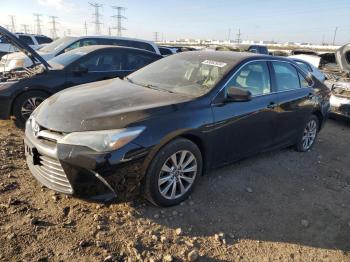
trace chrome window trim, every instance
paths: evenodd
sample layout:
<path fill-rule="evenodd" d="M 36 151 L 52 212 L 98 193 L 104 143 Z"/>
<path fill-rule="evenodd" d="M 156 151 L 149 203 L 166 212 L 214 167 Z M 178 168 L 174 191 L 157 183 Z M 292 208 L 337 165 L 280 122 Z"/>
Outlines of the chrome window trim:
<path fill-rule="evenodd" d="M 239 67 L 236 71 L 223 85 L 220 89 L 215 95 L 211 102 L 212 103 L 222 91 L 222 90 L 226 88 L 228 84 L 237 74 L 243 67 L 251 63 L 256 62 L 279 62 L 288 63 L 294 67 L 296 66 L 292 63 L 288 61 L 279 60 L 273 59 L 255 59 L 246 62 Z M 252 98 L 264 96 L 278 93 L 289 92 L 295 90 L 299 90 L 297 89 L 290 89 L 288 90 L 278 91 L 267 93 L 269 94 L 264 94 L 252 96 Z M 301 87 L 298 89 L 308 88 L 312 88 L 314 85 L 314 81 L 312 81 L 312 85 L 311 85 L 308 87 Z M 305 73 L 303 70 L 301 71 Z"/>

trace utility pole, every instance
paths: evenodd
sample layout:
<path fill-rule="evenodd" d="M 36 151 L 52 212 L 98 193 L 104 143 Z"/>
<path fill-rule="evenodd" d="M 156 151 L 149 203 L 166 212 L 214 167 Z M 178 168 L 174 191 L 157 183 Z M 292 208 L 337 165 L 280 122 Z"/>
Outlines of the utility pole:
<path fill-rule="evenodd" d="M 241 32 L 239 28 L 237 35 L 237 40 L 236 40 L 238 44 L 241 42 Z"/>
<path fill-rule="evenodd" d="M 332 41 L 334 47 L 335 43 L 336 35 L 338 29 L 338 25 L 335 29 L 334 33 L 333 42 Z"/>
<path fill-rule="evenodd" d="M 10 17 L 11 21 L 11 30 L 12 32 L 16 32 L 15 20 L 15 16 L 13 15 L 8 16 Z"/>
<path fill-rule="evenodd" d="M 117 34 L 118 36 L 122 36 L 122 31 L 127 29 L 122 26 L 122 20 L 127 18 L 122 14 L 123 11 L 125 15 L 125 12 L 126 8 L 121 6 L 112 6 L 112 10 L 113 9 L 117 11 L 117 14 L 112 16 L 113 19 L 114 17 L 117 21 L 117 26 L 113 28 L 116 29 L 117 29 Z"/>
<path fill-rule="evenodd" d="M 109 25 L 108 30 L 108 35 L 111 36 L 111 27 Z"/>
<path fill-rule="evenodd" d="M 86 20 L 84 24 L 85 33 L 86 37 L 88 34 L 88 30 Z"/>
<path fill-rule="evenodd" d="M 36 33 L 39 35 L 43 34 L 42 33 L 41 30 L 41 21 L 40 17 L 43 15 L 35 13 L 33 14 L 35 18 L 36 29 Z"/>
<path fill-rule="evenodd" d="M 153 36 L 154 34 L 154 42 L 159 42 L 159 32 L 154 32 Z"/>
<path fill-rule="evenodd" d="M 228 42 L 230 42 L 231 34 L 231 28 L 229 28 L 228 33 Z"/>
<path fill-rule="evenodd" d="M 101 29 L 100 25 L 102 24 L 100 21 L 101 16 L 100 11 L 100 7 L 101 9 L 102 5 L 97 3 L 89 3 L 93 8 L 94 6 L 95 12 L 93 13 L 94 17 L 95 18 L 93 23 L 95 24 L 95 34 L 97 35 L 101 34 Z"/>
<path fill-rule="evenodd" d="M 23 32 L 27 34 L 29 33 L 29 25 L 26 24 L 22 24 Z"/>
<path fill-rule="evenodd" d="M 56 39 L 57 37 L 57 26 L 56 28 L 57 23 L 56 19 L 59 17 L 55 16 L 49 16 L 49 17 L 51 20 L 52 27 L 51 29 L 52 39 Z"/>

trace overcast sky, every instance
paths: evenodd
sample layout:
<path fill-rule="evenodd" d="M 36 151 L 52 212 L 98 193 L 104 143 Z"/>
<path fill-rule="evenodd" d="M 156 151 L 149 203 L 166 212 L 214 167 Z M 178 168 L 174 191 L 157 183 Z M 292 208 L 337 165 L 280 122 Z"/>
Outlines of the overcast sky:
<path fill-rule="evenodd" d="M 101 4 L 102 24 L 101 29 L 103 34 L 108 34 L 108 28 L 114 26 L 112 17 L 114 13 L 110 6 L 117 5 L 126 7 L 125 15 L 128 19 L 122 22 L 128 31 L 123 32 L 123 36 L 153 39 L 153 32 L 157 31 L 167 39 L 189 38 L 212 39 L 228 39 L 231 30 L 230 38 L 235 39 L 239 28 L 242 34 L 241 39 L 258 40 L 272 40 L 280 42 L 288 41 L 321 43 L 324 38 L 324 42 L 332 42 L 335 28 L 338 27 L 336 43 L 341 44 L 350 42 L 350 0 L 248 0 L 244 1 L 224 0 L 101 0 L 89 0 Z M 87 0 L 0 0 L 0 25 L 11 25 L 9 15 L 15 15 L 16 31 L 23 31 L 21 24 L 28 24 L 34 31 L 34 21 L 33 12 L 42 14 L 42 30 L 44 34 L 50 35 L 49 16 L 58 16 L 58 35 L 62 36 L 69 28 L 72 35 L 78 35 L 85 34 L 84 27 L 84 21 L 88 23 L 88 34 L 94 35 L 93 14 L 94 10 L 89 4 Z"/>

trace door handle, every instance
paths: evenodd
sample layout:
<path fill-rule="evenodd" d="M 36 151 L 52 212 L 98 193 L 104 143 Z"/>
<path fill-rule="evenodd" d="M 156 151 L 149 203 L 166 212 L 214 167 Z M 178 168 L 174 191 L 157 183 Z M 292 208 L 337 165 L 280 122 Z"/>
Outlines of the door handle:
<path fill-rule="evenodd" d="M 274 102 L 270 102 L 267 106 L 267 108 L 272 109 L 276 108 L 278 105 Z"/>

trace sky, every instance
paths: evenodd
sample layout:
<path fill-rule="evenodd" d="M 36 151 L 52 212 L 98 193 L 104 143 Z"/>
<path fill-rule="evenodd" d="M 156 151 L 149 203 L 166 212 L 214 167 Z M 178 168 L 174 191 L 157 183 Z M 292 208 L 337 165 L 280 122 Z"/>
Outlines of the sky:
<path fill-rule="evenodd" d="M 247 0 L 243 1 L 229 0 L 116 0 L 90 0 L 90 2 L 102 4 L 101 11 L 101 28 L 102 34 L 108 34 L 108 28 L 115 26 L 115 21 L 110 17 L 115 14 L 111 6 L 124 6 L 127 19 L 123 21 L 123 26 L 128 29 L 123 32 L 123 36 L 140 38 L 152 40 L 155 32 L 159 32 L 160 38 L 171 40 L 188 38 L 193 39 L 215 39 L 219 40 L 236 39 L 239 29 L 241 33 L 241 39 L 252 40 L 273 40 L 279 42 L 294 41 L 292 42 L 332 43 L 336 26 L 338 26 L 335 43 L 339 45 L 350 42 L 350 0 Z M 10 25 L 10 15 L 15 15 L 16 31 L 23 31 L 21 24 L 28 24 L 31 30 L 35 30 L 33 13 L 42 14 L 42 33 L 51 36 L 50 29 L 49 16 L 57 16 L 58 26 L 58 36 L 62 36 L 70 31 L 72 35 L 85 35 L 84 23 L 87 23 L 89 36 L 95 34 L 94 20 L 93 16 L 94 10 L 89 4 L 89 0 L 0 0 L 0 25 Z M 116 30 L 112 30 L 112 34 L 116 34 Z"/>

